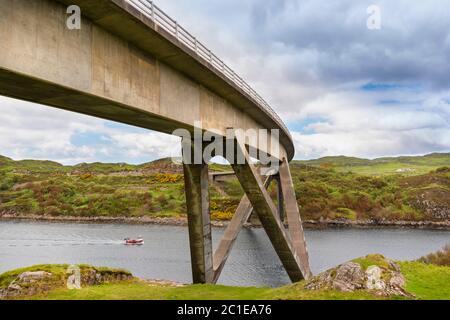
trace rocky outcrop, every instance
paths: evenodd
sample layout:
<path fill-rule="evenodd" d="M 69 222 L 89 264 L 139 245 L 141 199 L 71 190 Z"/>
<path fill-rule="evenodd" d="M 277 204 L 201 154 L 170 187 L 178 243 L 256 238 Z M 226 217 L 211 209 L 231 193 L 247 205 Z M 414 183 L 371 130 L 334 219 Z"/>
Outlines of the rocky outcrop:
<path fill-rule="evenodd" d="M 448 189 L 440 188 L 429 188 L 418 193 L 410 202 L 411 206 L 426 213 L 426 215 L 430 217 L 439 221 L 450 221 L 450 201 Z"/>
<path fill-rule="evenodd" d="M 41 270 L 35 271 L 28 271 L 20 273 L 8 284 L 2 288 L 0 286 L 0 300 L 9 299 L 13 299 L 19 297 L 31 296 L 48 292 L 54 289 L 67 287 L 72 289 L 79 288 L 86 286 L 99 285 L 105 283 L 118 282 L 132 279 L 134 277 L 127 271 L 91 267 L 87 266 L 83 266 L 79 268 L 79 281 L 74 280 L 74 274 L 67 272 L 65 268 L 54 273 Z"/>
<path fill-rule="evenodd" d="M 344 292 L 353 292 L 361 290 L 369 291 L 373 292 L 377 295 L 384 296 L 401 296 L 412 297 L 405 289 L 405 279 L 401 273 L 398 265 L 391 260 L 387 259 L 380 255 L 372 255 L 367 257 L 344 263 L 332 269 L 326 271 L 308 281 L 304 288 L 311 290 L 334 290 Z"/>
<path fill-rule="evenodd" d="M 98 271 L 91 269 L 81 274 L 81 286 L 87 286 L 100 285 L 104 283 L 109 283 L 113 282 L 124 281 L 132 279 L 132 275 L 128 273 L 117 272 L 111 273 L 106 272 L 106 273 Z"/>
<path fill-rule="evenodd" d="M 18 277 L 9 284 L 6 288 L 0 289 L 0 299 L 12 298 L 20 296 L 29 296 L 42 293 L 50 290 L 59 284 L 59 280 L 54 278 L 52 273 L 47 272 L 43 271 L 35 271 L 33 272 L 24 272 L 18 275 Z"/>

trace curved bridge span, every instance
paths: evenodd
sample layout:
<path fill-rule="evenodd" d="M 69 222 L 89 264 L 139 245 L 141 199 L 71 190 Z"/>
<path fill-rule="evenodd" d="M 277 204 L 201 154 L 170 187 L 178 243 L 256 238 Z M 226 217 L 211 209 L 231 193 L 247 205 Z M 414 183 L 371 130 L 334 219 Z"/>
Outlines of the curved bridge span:
<path fill-rule="evenodd" d="M 194 164 L 184 163 L 185 179 L 193 276 L 195 283 L 216 282 L 224 265 L 240 229 L 254 211 L 258 216 L 291 279 L 297 281 L 311 275 L 301 221 L 289 168 L 289 161 L 293 158 L 295 150 L 289 131 L 278 116 L 259 95 L 221 60 L 155 5 L 147 0 L 1 0 L 0 5 L 0 94 L 11 97 L 171 134 L 177 129 L 186 129 L 191 133 L 200 122 L 204 131 L 212 131 L 226 139 L 228 130 L 278 129 L 279 139 L 268 133 L 269 145 L 234 138 L 236 147 L 235 160 L 241 153 L 245 161 L 231 164 L 246 194 L 242 200 L 215 254 L 212 250 L 209 211 L 208 174 L 207 163 Z M 247 148 L 252 147 L 271 155 L 275 142 L 277 151 L 276 158 L 280 165 L 278 171 L 263 178 L 250 159 Z M 67 27 L 68 7 L 74 5 L 81 9 L 81 28 L 72 30 Z M 279 191 L 278 206 L 274 204 L 266 189 L 274 179 Z"/>

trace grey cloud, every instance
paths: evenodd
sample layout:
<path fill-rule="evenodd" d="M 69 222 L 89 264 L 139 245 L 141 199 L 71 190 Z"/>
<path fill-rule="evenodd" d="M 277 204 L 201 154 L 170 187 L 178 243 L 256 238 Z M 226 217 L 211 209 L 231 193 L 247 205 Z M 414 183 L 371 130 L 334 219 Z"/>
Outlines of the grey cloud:
<path fill-rule="evenodd" d="M 326 125 L 311 124 L 312 134 L 294 132 L 299 157 L 311 157 L 336 154 L 372 156 L 419 153 L 450 150 L 450 90 L 450 1 L 434 1 L 380 0 L 376 2 L 382 9 L 382 30 L 370 32 L 366 27 L 366 9 L 373 1 L 363 0 L 359 1 L 343 0 L 336 1 L 316 0 L 215 0 L 156 0 L 156 4 L 166 11 L 222 58 L 241 75 L 291 124 L 309 117 L 323 118 Z M 0 129 L 0 142 L 14 144 L 1 134 L 1 129 L 30 128 L 42 133 L 42 139 L 55 133 L 51 130 L 70 123 L 74 126 L 81 126 L 85 120 L 77 115 L 30 108 L 22 113 L 26 118 L 17 125 L 15 115 L 4 112 L 1 116 L 3 125 Z M 143 141 L 146 148 L 159 155 L 164 146 L 147 142 L 145 136 L 122 135 L 121 139 L 112 139 L 113 143 L 120 144 L 124 153 L 140 149 L 133 141 Z M 391 90 L 387 92 L 362 92 L 358 89 L 367 82 L 412 84 L 420 87 L 416 90 Z M 399 100 L 398 106 L 394 103 L 380 109 L 376 102 L 381 100 Z M 70 144 L 67 138 L 60 143 L 71 153 Z M 75 127 L 70 130 L 59 129 L 68 137 Z M 101 123 L 95 122 L 100 130 L 105 130 Z M 47 112 L 59 116 L 49 118 Z"/>
<path fill-rule="evenodd" d="M 380 82 L 413 84 L 420 83 L 434 90 L 448 89 L 450 69 L 450 3 L 436 0 L 423 2 L 400 0 L 395 1 L 385 0 L 377 1 L 382 13 L 382 29 L 378 31 L 369 31 L 366 26 L 367 15 L 366 10 L 374 1 L 276 0 L 234 0 L 209 2 L 205 0 L 190 1 L 178 0 L 165 0 L 160 2 L 161 7 L 169 12 L 228 62 L 236 71 L 244 76 L 284 116 L 290 116 L 293 109 L 298 109 L 327 92 L 335 90 L 348 83 Z M 298 93 L 292 93 L 295 86 Z"/>
<path fill-rule="evenodd" d="M 192 1 L 176 0 L 165 0 L 160 2 L 163 8 L 170 7 L 173 13 L 221 56 L 239 73 L 255 87 L 290 124 L 309 117 L 325 119 L 327 124 L 311 124 L 314 134 L 293 133 L 297 138 L 298 158 L 308 154 L 316 156 L 340 153 L 352 155 L 367 155 L 374 156 L 449 150 L 450 141 L 444 137 L 449 133 L 450 114 L 444 110 L 449 110 L 450 60 L 450 2 L 435 0 L 428 1 L 380 0 L 375 3 L 381 7 L 382 29 L 377 31 L 368 30 L 366 26 L 367 15 L 366 10 L 374 1 L 276 0 L 235 0 L 207 2 L 203 0 Z M 386 92 L 362 92 L 358 89 L 367 82 L 402 84 L 406 87 Z M 400 103 L 381 107 L 377 105 L 382 100 L 395 100 Z M 206 24 L 213 32 L 202 29 Z M 418 87 L 410 90 L 405 88 L 412 85 Z"/>
<path fill-rule="evenodd" d="M 252 14 L 253 30 L 262 30 L 256 38 L 265 52 L 270 52 L 274 44 L 282 43 L 287 48 L 295 47 L 299 55 L 306 50 L 316 52 L 320 59 L 320 64 L 312 66 L 320 79 L 325 82 L 345 81 L 359 79 L 370 79 L 374 81 L 423 81 L 439 87 L 448 85 L 450 66 L 447 62 L 449 54 L 447 41 L 450 28 L 450 3 L 434 1 L 421 2 L 399 1 L 378 1 L 382 14 L 382 29 L 378 31 L 371 31 L 366 28 L 366 8 L 372 2 L 364 1 L 296 1 L 292 0 L 268 14 L 268 8 L 255 2 Z M 300 71 L 312 67 L 301 60 L 293 60 L 292 69 Z"/>

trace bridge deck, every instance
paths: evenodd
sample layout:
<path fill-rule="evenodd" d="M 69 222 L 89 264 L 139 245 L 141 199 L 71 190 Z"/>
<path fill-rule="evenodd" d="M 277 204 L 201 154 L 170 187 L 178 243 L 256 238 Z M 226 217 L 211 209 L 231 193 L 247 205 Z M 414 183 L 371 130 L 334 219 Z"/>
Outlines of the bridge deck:
<path fill-rule="evenodd" d="M 160 25 L 134 3 L 147 1 L 107 0 L 56 0 L 66 5 L 78 5 L 82 10 L 82 14 L 104 29 L 126 40 L 141 49 L 149 53 L 154 57 L 177 70 L 226 99 L 235 106 L 239 107 L 267 129 L 280 129 L 280 143 L 284 146 L 289 160 L 293 158 L 295 150 L 289 131 L 279 117 L 261 98 L 257 100 L 248 90 L 243 89 L 249 85 L 238 85 L 243 79 L 234 82 L 223 72 L 219 71 L 211 61 L 207 61 L 205 57 L 192 50 L 190 46 L 186 45 L 186 41 L 179 39 Z"/>

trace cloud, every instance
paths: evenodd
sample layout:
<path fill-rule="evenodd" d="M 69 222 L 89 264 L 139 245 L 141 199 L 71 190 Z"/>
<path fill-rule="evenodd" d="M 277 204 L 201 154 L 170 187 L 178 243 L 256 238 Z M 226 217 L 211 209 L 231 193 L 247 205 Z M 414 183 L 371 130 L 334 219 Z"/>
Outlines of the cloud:
<path fill-rule="evenodd" d="M 133 127 L 112 123 L 108 121 L 22 101 L 0 97 L 0 154 L 17 159 L 22 159 L 26 158 L 52 160 L 65 164 L 74 164 L 82 162 L 93 162 L 97 161 L 141 163 L 159 158 L 178 155 L 177 150 L 180 149 L 178 138 L 163 134 Z"/>
<path fill-rule="evenodd" d="M 368 16 L 366 10 L 372 1 L 267 0 L 263 4 L 257 0 L 230 0 L 220 4 L 203 1 L 164 0 L 161 5 L 190 30 L 194 30 L 199 39 L 203 40 L 263 95 L 293 130 L 297 148 L 296 158 L 315 157 L 325 155 L 340 154 L 372 157 L 399 154 L 411 154 L 450 150 L 449 136 L 450 118 L 449 112 L 450 36 L 450 3 L 434 0 L 422 2 L 380 0 L 376 3 L 381 8 L 382 28 L 376 31 L 367 30 L 366 23 Z"/>
<path fill-rule="evenodd" d="M 138 158 L 150 154 L 157 158 L 168 157 L 177 157 L 181 155 L 181 139 L 178 137 L 166 135 L 164 137 L 160 134 L 155 132 L 151 132 L 147 133 L 116 133 L 111 135 L 111 140 L 113 144 L 123 151 L 127 153 L 129 157 Z"/>
<path fill-rule="evenodd" d="M 296 132 L 293 133 L 294 142 L 300 159 L 309 159 L 327 156 L 344 155 L 349 155 L 366 158 L 373 158 L 382 156 L 396 156 L 408 154 L 423 154 L 440 151 L 446 151 L 450 142 L 450 129 L 441 129 L 437 130 L 423 129 L 415 129 L 393 134 L 387 131 L 371 130 L 366 130 L 359 132 L 348 132 L 340 131 L 324 133 L 320 132 L 308 135 Z"/>
<path fill-rule="evenodd" d="M 436 0 L 418 2 L 379 0 L 377 4 L 381 10 L 381 30 L 373 31 L 366 29 L 367 8 L 374 1 L 276 0 L 232 0 L 224 1 L 194 0 L 166 0 L 155 2 L 159 6 L 223 59 L 264 97 L 292 129 L 297 151 L 296 158 L 307 158 L 338 154 L 368 157 L 403 154 L 421 154 L 436 151 L 450 151 L 449 131 L 450 123 L 450 63 L 450 3 Z M 170 155 L 177 147 L 172 137 L 125 126 L 113 126 L 106 121 L 28 104 L 5 102 L 1 100 L 0 107 L 4 111 L 0 116 L 0 148 L 14 157 L 52 158 L 65 162 L 104 160 L 137 162 Z"/>
<path fill-rule="evenodd" d="M 361 93 L 345 92 L 334 92 L 308 104 L 301 110 L 301 116 L 307 119 L 312 117 L 320 120 L 308 123 L 301 132 L 293 132 L 297 153 L 297 158 L 313 158 L 336 155 L 347 155 L 372 158 L 383 156 L 392 156 L 408 154 L 423 154 L 433 152 L 447 152 L 450 148 L 450 105 L 447 100 L 439 96 L 435 96 L 416 104 L 395 105 L 394 107 L 377 103 L 373 96 L 369 97 Z M 443 96 L 449 96 L 445 92 Z"/>

